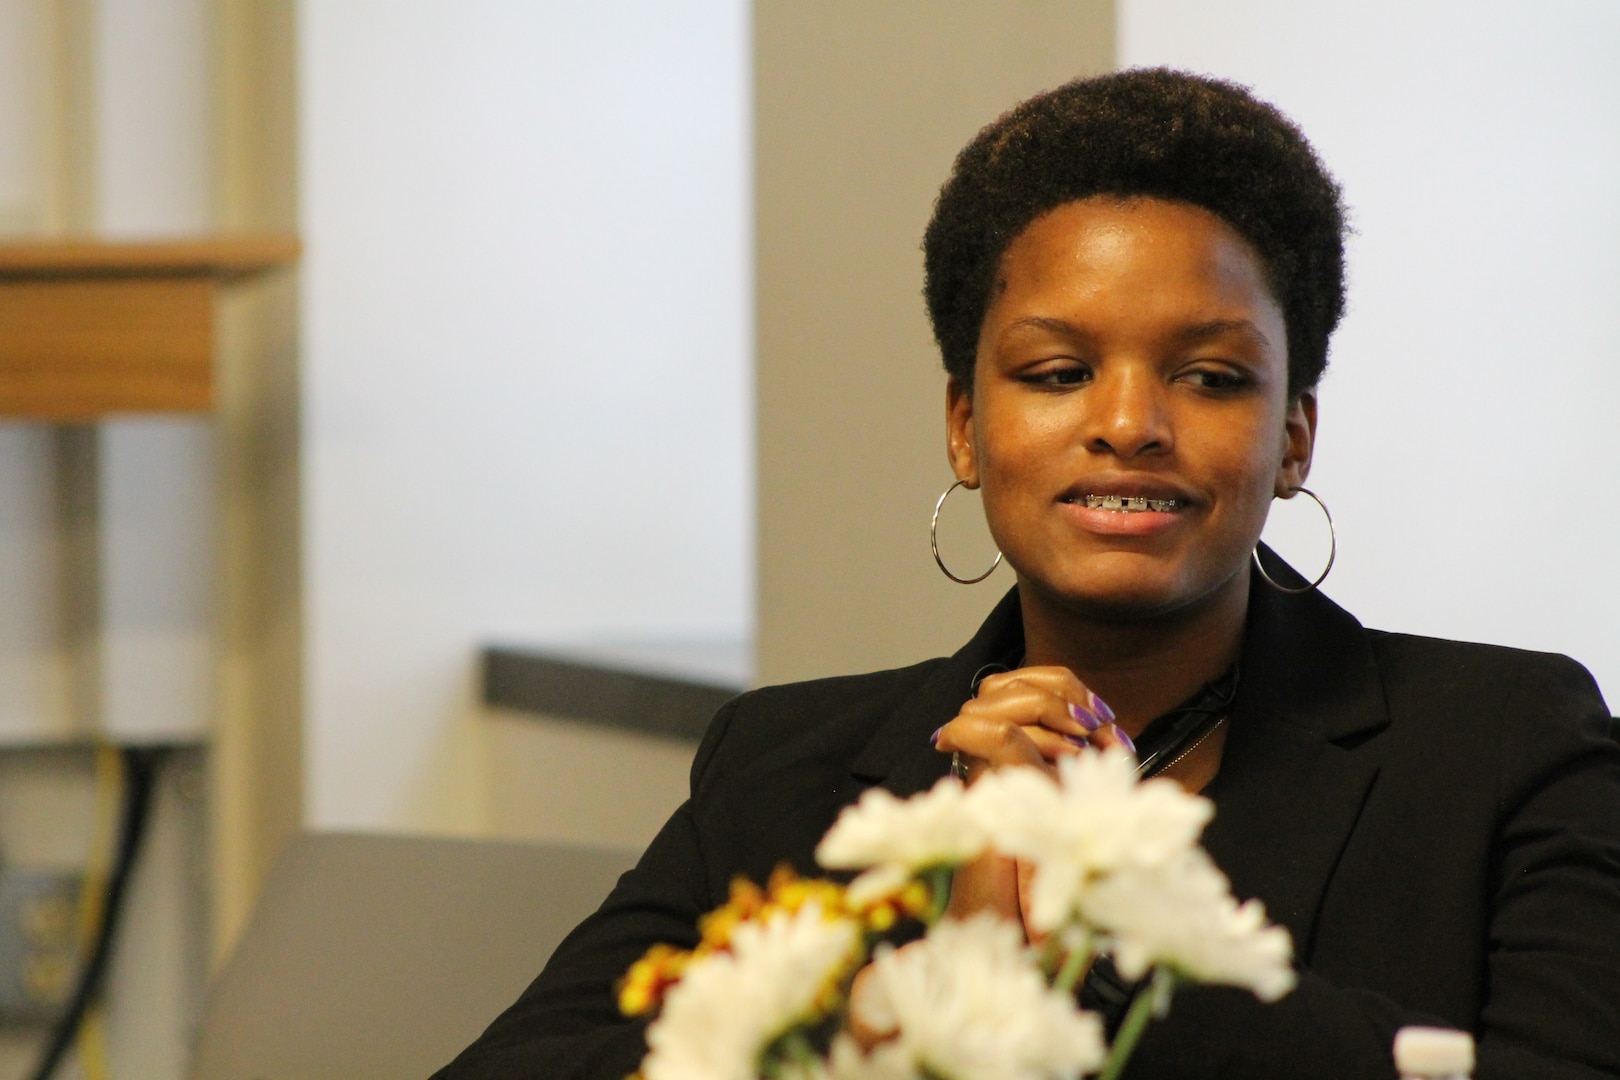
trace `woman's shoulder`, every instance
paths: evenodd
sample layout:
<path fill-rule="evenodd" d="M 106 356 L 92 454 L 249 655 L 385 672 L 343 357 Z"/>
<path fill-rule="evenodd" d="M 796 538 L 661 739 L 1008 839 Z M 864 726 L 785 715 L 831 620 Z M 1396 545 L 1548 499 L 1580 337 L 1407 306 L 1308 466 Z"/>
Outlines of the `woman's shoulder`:
<path fill-rule="evenodd" d="M 1567 655 L 1506 646 L 1368 629 L 1366 633 L 1387 687 L 1423 696 L 1473 697 L 1528 693 L 1594 706 L 1606 711 L 1600 690 L 1587 668 Z"/>
<path fill-rule="evenodd" d="M 1602 760 L 1611 775 L 1620 756 L 1615 722 L 1593 677 L 1582 664 L 1562 654 L 1404 634 L 1367 631 L 1378 666 L 1393 736 L 1404 755 L 1431 761 L 1451 761 L 1466 769 L 1486 765 L 1508 788 L 1568 768 L 1572 762 Z"/>

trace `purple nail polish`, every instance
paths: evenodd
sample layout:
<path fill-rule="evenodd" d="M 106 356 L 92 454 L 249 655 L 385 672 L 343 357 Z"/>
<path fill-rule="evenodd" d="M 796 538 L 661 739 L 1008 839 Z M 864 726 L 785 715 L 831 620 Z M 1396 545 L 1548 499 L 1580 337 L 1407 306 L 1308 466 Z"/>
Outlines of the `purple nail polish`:
<path fill-rule="evenodd" d="M 943 731 L 943 726 L 942 726 L 933 732 L 929 738 L 930 744 L 937 747 L 937 745 Z"/>
<path fill-rule="evenodd" d="M 1101 719 L 1083 706 L 1071 704 L 1069 708 L 1072 717 L 1088 732 L 1095 732 L 1101 725 Z"/>
<path fill-rule="evenodd" d="M 1064 737 L 1068 742 L 1077 747 L 1082 749 L 1091 747 L 1089 741 L 1086 737 L 1069 734 L 1065 734 Z"/>
<path fill-rule="evenodd" d="M 1093 692 L 1088 691 L 1091 697 L 1093 711 L 1102 721 L 1111 723 L 1116 720 L 1116 715 L 1108 704 Z"/>
<path fill-rule="evenodd" d="M 1132 754 L 1136 754 L 1136 747 L 1134 742 L 1124 730 L 1115 725 L 1115 734 L 1122 745 L 1129 750 Z"/>

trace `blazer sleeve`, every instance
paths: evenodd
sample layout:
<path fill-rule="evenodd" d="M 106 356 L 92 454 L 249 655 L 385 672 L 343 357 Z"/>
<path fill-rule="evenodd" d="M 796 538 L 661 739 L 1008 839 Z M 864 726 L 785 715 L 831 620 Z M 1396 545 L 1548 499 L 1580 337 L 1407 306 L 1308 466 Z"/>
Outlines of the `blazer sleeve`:
<path fill-rule="evenodd" d="M 1471 1026 L 1478 1042 L 1475 1080 L 1590 1080 L 1620 1076 L 1620 752 L 1613 719 L 1585 668 L 1563 657 L 1536 666 L 1503 704 L 1495 753 L 1497 773 L 1485 941 L 1476 944 L 1486 955 L 1483 1004 L 1472 1024 L 1411 1010 L 1375 989 L 1339 986 L 1305 969 L 1295 991 L 1272 1006 L 1229 988 L 1191 987 L 1177 994 L 1169 1019 L 1151 1028 L 1126 1074 L 1132 1078 L 1268 1078 L 1272 1080 L 1393 1080 L 1392 1036 L 1403 1025 Z M 1368 947 L 1407 950 L 1421 964 L 1425 949 L 1392 925 L 1368 937 Z M 1433 902 L 1464 904 L 1469 898 L 1436 896 Z"/>
<path fill-rule="evenodd" d="M 618 1009 L 613 990 L 615 983 L 652 944 L 667 943 L 685 949 L 697 945 L 697 919 L 715 905 L 692 804 L 702 797 L 714 753 L 725 736 L 736 708 L 735 700 L 719 710 L 695 756 L 691 776 L 691 797 L 672 815 L 633 869 L 625 873 L 600 908 L 565 938 L 533 983 L 476 1041 L 436 1074 L 432 1080 L 510 1080 L 541 1076 L 563 1080 L 620 1080 L 636 1071 L 645 1053 L 645 1021 L 625 1018 Z"/>
<path fill-rule="evenodd" d="M 1482 1013 L 1478 1080 L 1532 1076 L 1580 1078 L 1620 1076 L 1620 754 L 1614 722 L 1589 674 L 1577 664 L 1561 657 L 1562 665 L 1553 677 L 1529 683 L 1510 711 L 1508 735 L 1500 746 L 1500 824 L 1492 876 L 1495 904 L 1487 949 L 1488 992 Z M 1576 723 L 1557 723 L 1549 704 L 1572 701 L 1577 704 Z"/>

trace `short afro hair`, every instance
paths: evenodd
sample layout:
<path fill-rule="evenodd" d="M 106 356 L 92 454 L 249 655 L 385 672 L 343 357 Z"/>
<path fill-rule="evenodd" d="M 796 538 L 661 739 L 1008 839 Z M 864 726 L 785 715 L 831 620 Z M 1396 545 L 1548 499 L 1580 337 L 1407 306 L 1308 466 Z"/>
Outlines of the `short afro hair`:
<path fill-rule="evenodd" d="M 1150 197 L 1194 205 L 1214 213 L 1248 241 L 1259 255 L 1286 322 L 1290 396 L 1314 388 L 1326 367 L 1329 337 L 1343 314 L 1345 216 L 1338 187 L 1298 128 L 1277 110 L 1234 83 L 1167 69 L 1138 69 L 1070 82 L 1023 102 L 986 127 L 961 151 L 940 193 L 924 237 L 926 303 L 947 372 L 971 392 L 979 333 L 1006 248 L 1034 219 L 1063 204 L 1095 196 Z"/>

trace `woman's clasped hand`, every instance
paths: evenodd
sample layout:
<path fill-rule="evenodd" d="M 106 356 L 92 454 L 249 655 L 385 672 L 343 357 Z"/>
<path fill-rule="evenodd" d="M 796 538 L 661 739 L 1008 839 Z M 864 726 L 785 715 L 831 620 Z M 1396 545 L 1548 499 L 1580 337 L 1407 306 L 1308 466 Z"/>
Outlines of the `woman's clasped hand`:
<path fill-rule="evenodd" d="M 979 682 L 977 694 L 965 702 L 958 716 L 938 730 L 933 740 L 938 751 L 963 755 L 970 781 L 981 768 L 1024 764 L 1054 773 L 1053 765 L 1061 756 L 1078 753 L 1082 748 L 1120 746 L 1135 751 L 1130 736 L 1119 727 L 1113 710 L 1065 667 L 1027 667 L 989 675 Z"/>
<path fill-rule="evenodd" d="M 934 742 L 938 750 L 960 756 L 966 767 L 965 781 L 970 784 L 986 769 L 1006 767 L 1033 767 L 1055 776 L 1057 759 L 1089 749 L 1117 746 L 1135 750 L 1128 735 L 1119 727 L 1112 709 L 1068 669 L 1060 667 L 1031 667 L 987 676 L 979 682 L 977 694 L 963 704 L 960 714 L 937 731 Z M 1031 872 L 1016 859 L 990 852 L 959 870 L 952 883 L 948 913 L 960 919 L 986 909 L 1023 923 Z M 1041 936 L 1025 923 L 1027 935 L 1034 941 Z"/>

